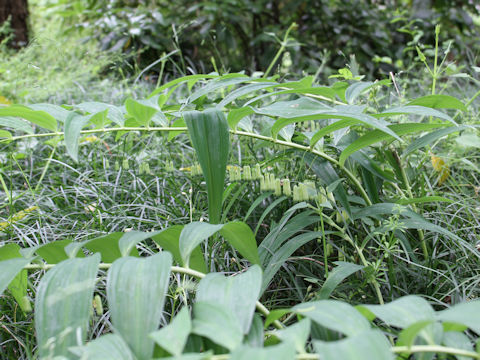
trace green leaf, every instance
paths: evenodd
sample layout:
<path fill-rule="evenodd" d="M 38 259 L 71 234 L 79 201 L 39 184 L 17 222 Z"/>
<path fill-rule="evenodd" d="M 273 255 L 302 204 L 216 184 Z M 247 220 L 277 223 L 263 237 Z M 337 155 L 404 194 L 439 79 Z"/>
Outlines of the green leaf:
<path fill-rule="evenodd" d="M 15 117 L 0 117 L 0 126 L 8 127 L 9 128 L 22 131 L 28 134 L 34 134 L 32 126 L 25 121 L 19 118 Z"/>
<path fill-rule="evenodd" d="M 263 322 L 261 316 L 257 313 L 255 313 L 252 322 L 250 329 L 248 333 L 245 337 L 244 343 L 250 346 L 255 347 L 259 347 L 259 348 L 263 347 L 264 341 L 264 327 Z"/>
<path fill-rule="evenodd" d="M 295 100 L 289 101 L 277 101 L 270 105 L 260 108 L 254 109 L 255 113 L 272 117 L 289 118 L 296 118 L 310 116 L 317 114 L 319 112 L 325 111 L 327 110 L 331 112 L 332 108 L 316 100 L 304 97 Z"/>
<path fill-rule="evenodd" d="M 441 138 L 451 133 L 460 131 L 469 127 L 465 126 L 459 126 L 457 127 L 450 127 L 432 132 L 414 140 L 413 142 L 409 144 L 402 154 L 402 156 L 406 156 L 412 152 L 420 148 L 424 147 Z"/>
<path fill-rule="evenodd" d="M 378 142 L 386 140 L 390 141 L 395 139 L 393 137 L 386 133 L 378 130 L 374 130 L 367 133 L 356 140 L 344 149 L 341 154 L 339 160 L 340 164 L 343 165 L 348 157 L 355 152 L 361 149 L 371 145 Z M 389 126 L 390 129 L 400 136 L 428 130 L 440 127 L 448 126 L 444 124 L 413 123 L 406 123 L 404 124 L 398 124 Z"/>
<path fill-rule="evenodd" d="M 52 264 L 56 264 L 69 258 L 65 251 L 65 247 L 72 242 L 69 240 L 57 240 L 59 241 L 54 241 L 43 245 L 37 248 L 35 251 L 38 255 L 44 259 L 47 263 Z"/>
<path fill-rule="evenodd" d="M 428 302 L 422 298 L 418 296 L 411 295 L 402 297 L 394 301 L 384 305 L 359 305 L 366 308 L 388 325 L 400 328 L 405 328 L 419 321 L 427 320 L 432 322 L 435 318 L 435 314 L 434 311 Z"/>
<path fill-rule="evenodd" d="M 340 178 L 333 167 L 330 163 L 313 154 L 308 153 L 303 156 L 305 161 L 319 179 L 323 185 L 328 186 L 339 180 Z M 350 204 L 348 199 L 346 190 L 342 183 L 338 184 L 333 192 L 335 199 L 337 199 L 351 217 L 351 211 Z"/>
<path fill-rule="evenodd" d="M 268 247 L 269 251 L 273 251 L 273 255 L 269 258 L 267 263 L 264 266 L 265 271 L 264 275 L 262 288 L 262 292 L 266 290 L 275 275 L 279 270 L 284 263 L 292 256 L 292 254 L 302 246 L 311 241 L 321 238 L 321 232 L 307 232 L 298 235 L 292 238 L 285 242 L 285 244 L 278 249 Z M 319 220 L 315 217 L 316 222 Z"/>
<path fill-rule="evenodd" d="M 154 332 L 149 335 L 157 344 L 174 356 L 180 356 L 182 353 L 192 328 L 189 312 L 187 307 L 183 307 L 180 311 L 170 323 L 170 324 L 157 331 Z"/>
<path fill-rule="evenodd" d="M 21 272 L 24 266 L 26 266 L 30 261 L 26 259 L 20 258 L 14 258 L 12 259 L 0 261 L 0 293 L 2 295 L 5 290 L 16 278 Z"/>
<path fill-rule="evenodd" d="M 320 300 L 328 299 L 335 288 L 346 278 L 352 274 L 364 268 L 364 267 L 359 265 L 340 261 L 334 263 L 338 266 L 329 274 L 327 279 L 318 293 L 318 296 Z"/>
<path fill-rule="evenodd" d="M 448 95 L 438 94 L 433 95 L 429 95 L 418 98 L 408 103 L 409 106 L 416 105 L 432 108 L 449 109 L 457 109 L 463 111 L 467 111 L 466 107 L 461 101 L 454 97 Z"/>
<path fill-rule="evenodd" d="M 127 113 L 135 119 L 141 126 L 148 127 L 150 122 L 152 118 L 158 110 L 150 106 L 144 105 L 139 102 L 132 99 L 133 98 L 128 98 L 125 102 L 125 106 Z"/>
<path fill-rule="evenodd" d="M 350 104 L 351 104 L 363 93 L 370 89 L 377 84 L 374 83 L 369 81 L 365 82 L 356 82 L 351 85 L 346 89 L 345 94 L 346 101 Z"/>
<path fill-rule="evenodd" d="M 414 105 L 407 105 L 403 106 L 394 107 L 390 108 L 381 113 L 372 115 L 377 118 L 394 116 L 403 115 L 407 115 L 430 116 L 446 120 L 456 125 L 458 124 L 448 115 L 442 112 L 427 107 Z"/>
<path fill-rule="evenodd" d="M 174 259 L 178 264 L 183 265 L 184 263 L 180 252 L 179 245 L 180 235 L 184 227 L 180 225 L 174 225 L 164 230 L 156 235 L 152 236 L 152 240 L 154 240 L 162 249 L 171 253 Z M 207 269 L 202 251 L 201 252 L 200 246 L 196 246 L 190 255 L 190 259 L 189 264 L 191 268 L 200 272 L 205 273 L 207 272 Z"/>
<path fill-rule="evenodd" d="M 334 123 L 332 125 L 328 126 L 321 130 L 322 137 L 324 136 L 323 132 L 328 133 L 348 126 L 362 124 L 384 132 L 401 141 L 401 138 L 396 135 L 389 127 L 389 123 L 385 121 L 377 119 L 369 115 L 357 112 L 345 110 L 345 106 L 344 106 L 325 111 L 318 112 L 314 115 L 310 116 L 294 118 L 282 118 L 276 121 L 272 129 L 272 136 L 276 137 L 279 131 L 288 124 L 312 120 L 313 119 L 339 119 L 338 124 Z M 312 138 L 312 143 L 319 140 L 317 133 Z"/>
<path fill-rule="evenodd" d="M 13 105 L 8 107 L 0 108 L 0 117 L 9 116 L 17 117 L 22 118 L 31 122 L 41 127 L 51 131 L 57 131 L 57 121 L 52 116 L 47 113 L 43 111 L 36 111 L 32 110 L 27 107 L 18 105 Z"/>
<path fill-rule="evenodd" d="M 428 326 L 432 324 L 435 320 L 424 320 L 415 322 L 410 325 L 406 327 L 400 332 L 399 337 L 396 343 L 396 346 L 405 346 L 410 347 L 414 344 L 415 340 L 420 333 Z"/>
<path fill-rule="evenodd" d="M 252 231 L 248 225 L 243 222 L 238 221 L 225 224 L 220 230 L 220 234 L 243 256 L 253 264 L 261 265 L 258 253 L 257 245 L 255 237 Z"/>
<path fill-rule="evenodd" d="M 378 330 L 368 330 L 354 336 L 338 341 L 327 342 L 319 341 L 314 341 L 314 347 L 317 354 L 319 354 L 322 360 L 394 360 L 395 357 L 391 351 L 389 343 L 383 334 Z"/>
<path fill-rule="evenodd" d="M 33 104 L 29 105 L 29 108 L 36 111 L 43 111 L 54 117 L 57 121 L 64 123 L 70 112 L 61 106 L 56 105 L 47 103 L 39 103 L 37 104 Z"/>
<path fill-rule="evenodd" d="M 193 74 L 195 75 L 190 75 L 178 78 L 171 81 L 161 86 L 153 91 L 148 97 L 150 98 L 173 86 L 187 82 L 192 81 L 201 80 L 199 79 L 217 78 L 220 76 L 216 74 Z"/>
<path fill-rule="evenodd" d="M 89 121 L 89 117 L 87 116 L 78 115 L 77 113 L 71 112 L 65 121 L 64 130 L 65 131 L 64 138 L 67 151 L 70 156 L 74 161 L 78 161 L 78 155 L 79 141 L 80 133 L 82 129 Z"/>
<path fill-rule="evenodd" d="M 444 202 L 453 203 L 454 201 L 450 199 L 440 196 L 423 196 L 425 197 L 406 199 L 400 199 L 395 201 L 395 203 L 402 205 L 416 204 L 420 203 L 437 202 Z"/>
<path fill-rule="evenodd" d="M 223 346 L 232 351 L 241 344 L 243 337 L 241 326 L 238 322 L 236 317 L 230 312 L 228 308 L 217 303 L 203 302 L 196 302 L 193 307 L 194 311 L 194 316 L 192 332 L 198 335 L 204 336 L 219 345 Z"/>
<path fill-rule="evenodd" d="M 11 132 L 5 130 L 1 130 L 0 128 L 0 138 L 12 139 L 11 138 L 13 137 Z"/>
<path fill-rule="evenodd" d="M 203 87 L 196 91 L 188 98 L 188 102 L 193 102 L 203 96 L 212 93 L 216 90 L 229 86 L 245 82 L 251 80 L 251 78 L 245 75 L 241 74 L 228 74 L 231 76 L 226 77 L 222 77 L 209 82 Z"/>
<path fill-rule="evenodd" d="M 207 188 L 209 219 L 210 223 L 215 224 L 220 222 L 222 207 L 222 201 L 226 168 L 230 146 L 228 123 L 223 113 L 217 110 L 210 109 L 202 112 L 194 111 L 190 112 L 186 112 L 183 116 L 187 125 L 191 140 L 194 147 L 206 181 Z"/>
<path fill-rule="evenodd" d="M 190 256 L 195 248 L 201 243 L 206 240 L 211 236 L 221 229 L 224 226 L 220 224 L 215 225 L 203 222 L 194 222 L 186 225 L 181 232 L 179 242 L 179 248 L 182 260 L 182 262 L 185 266 L 189 267 Z"/>
<path fill-rule="evenodd" d="M 122 256 L 118 246 L 118 240 L 125 234 L 122 232 L 116 232 L 90 240 L 84 245 L 85 248 L 95 253 L 100 253 L 102 261 L 108 263 L 113 263 L 114 261 Z"/>
<path fill-rule="evenodd" d="M 39 357 L 55 356 L 68 355 L 68 347 L 81 344 L 85 341 L 88 327 L 92 304 L 93 292 L 100 258 L 99 254 L 82 259 L 77 258 L 63 261 L 47 272 L 40 282 L 36 295 L 35 306 L 35 326 L 38 344 Z"/>
<path fill-rule="evenodd" d="M 480 137 L 479 137 L 475 134 L 462 134 L 462 135 L 458 137 L 455 139 L 458 145 L 462 146 L 463 147 L 469 147 L 480 148 Z"/>
<path fill-rule="evenodd" d="M 244 345 L 235 350 L 231 355 L 230 360 L 274 360 L 295 360 L 295 347 L 291 343 L 287 342 L 288 343 L 277 344 L 279 345 L 270 346 L 262 348 L 252 347 Z"/>
<path fill-rule="evenodd" d="M 235 129 L 240 121 L 245 117 L 254 113 L 253 109 L 249 107 L 241 107 L 243 108 L 234 109 L 230 111 L 227 117 L 227 121 L 229 125 L 230 128 Z"/>
<path fill-rule="evenodd" d="M 17 274 L 13 280 L 9 283 L 8 288 L 15 299 L 23 311 L 27 312 L 31 310 L 30 303 L 25 303 L 25 301 L 30 301 L 26 298 L 27 294 L 27 281 L 28 275 L 27 270 L 23 270 Z M 20 250 L 20 246 L 15 243 L 11 243 L 0 247 L 0 261 L 17 258 L 21 258 Z M 0 284 L 0 294 L 2 294 L 4 290 Z"/>
<path fill-rule="evenodd" d="M 471 341 L 469 337 L 463 333 L 459 332 L 443 332 L 443 338 L 442 342 L 445 346 L 453 348 L 460 349 L 471 352 L 474 352 L 473 346 Z M 471 360 L 471 357 L 463 356 L 456 355 L 457 360 Z"/>
<path fill-rule="evenodd" d="M 153 237 L 163 231 L 161 229 L 160 231 L 152 232 L 130 231 L 125 233 L 119 240 L 118 245 L 120 252 L 123 256 L 128 256 L 137 243 Z"/>
<path fill-rule="evenodd" d="M 107 118 L 111 120 L 117 124 L 123 127 L 125 121 L 124 116 L 121 110 L 116 106 L 110 104 L 99 102 L 82 102 L 74 107 L 91 114 L 95 114 L 103 112 L 107 110 Z"/>
<path fill-rule="evenodd" d="M 113 328 L 123 337 L 139 360 L 150 360 L 153 354 L 154 342 L 148 335 L 158 329 L 162 315 L 164 302 L 169 280 L 172 258 L 170 253 L 164 252 L 145 258 L 124 257 L 116 260 L 109 271 L 107 277 L 107 297 Z"/>
<path fill-rule="evenodd" d="M 227 105 L 239 98 L 246 95 L 256 91 L 273 87 L 280 84 L 274 82 L 254 82 L 256 83 L 249 84 L 241 87 L 231 92 L 226 96 L 223 99 L 217 106 L 220 109 L 224 108 Z"/>
<path fill-rule="evenodd" d="M 308 317 L 313 321 L 329 329 L 340 332 L 348 336 L 353 336 L 368 331 L 370 328 L 370 324 L 354 307 L 346 303 L 334 300 L 322 300 L 318 301 L 302 303 L 292 308 L 297 314 Z"/>
<path fill-rule="evenodd" d="M 264 328 L 267 329 L 270 324 L 284 316 L 293 311 L 289 308 L 285 308 L 287 309 L 279 309 L 271 310 L 269 314 L 267 316 L 265 320 Z"/>
<path fill-rule="evenodd" d="M 232 314 L 244 334 L 248 333 L 255 310 L 256 302 L 260 296 L 262 280 L 262 272 L 260 266 L 254 265 L 250 269 L 243 273 L 232 277 L 225 277 L 218 273 L 209 274 L 200 281 L 196 296 L 196 302 L 207 302 L 213 304 L 218 304 L 224 307 Z"/>
<path fill-rule="evenodd" d="M 311 87 L 303 88 L 299 87 L 294 89 L 284 90 L 274 92 L 270 92 L 265 94 L 260 95 L 250 100 L 243 105 L 247 106 L 267 97 L 271 97 L 276 96 L 287 94 L 300 94 L 313 95 L 322 96 L 326 98 L 333 99 L 335 98 L 335 91 L 328 87 L 319 86 L 317 87 Z M 291 87 L 286 83 L 282 83 L 277 86 L 287 87 Z"/>
<path fill-rule="evenodd" d="M 276 337 L 284 342 L 292 342 L 295 348 L 298 353 L 305 353 L 305 345 L 310 335 L 310 331 L 311 321 L 308 317 L 298 322 L 283 329 L 276 331 L 274 334 Z"/>
<path fill-rule="evenodd" d="M 471 301 L 463 303 L 457 304 L 450 308 L 436 313 L 436 318 L 441 321 L 446 322 L 462 324 L 468 327 L 477 333 L 480 333 L 480 301 Z"/>
<path fill-rule="evenodd" d="M 90 342 L 86 345 L 81 347 L 75 347 L 68 349 L 74 354 L 81 358 L 79 360 L 136 360 L 130 349 L 121 336 L 114 334 L 106 334 Z"/>

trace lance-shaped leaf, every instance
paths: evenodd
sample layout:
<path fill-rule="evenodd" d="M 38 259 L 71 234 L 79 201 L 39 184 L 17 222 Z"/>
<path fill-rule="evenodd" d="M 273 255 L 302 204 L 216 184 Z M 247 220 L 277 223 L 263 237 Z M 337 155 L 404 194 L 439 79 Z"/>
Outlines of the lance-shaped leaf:
<path fill-rule="evenodd" d="M 39 357 L 56 356 L 67 356 L 69 346 L 82 346 L 86 336 L 91 309 L 96 276 L 100 259 L 99 254 L 82 259 L 77 258 L 63 261 L 47 272 L 41 281 L 38 289 L 35 304 L 35 327 L 37 336 Z"/>
<path fill-rule="evenodd" d="M 154 342 L 148 335 L 159 328 L 165 297 L 168 286 L 172 258 L 170 253 L 164 252 L 147 258 L 124 257 L 115 261 L 108 273 L 107 280 L 107 298 L 113 326 L 116 332 L 118 332 L 131 348 L 138 360 L 150 360 L 153 352 Z"/>
<path fill-rule="evenodd" d="M 335 288 L 346 278 L 352 274 L 364 268 L 363 266 L 351 263 L 339 261 L 334 263 L 337 265 L 329 275 L 327 279 L 318 293 L 319 300 L 328 299 Z"/>
<path fill-rule="evenodd" d="M 448 95 L 438 94 L 429 95 L 418 98 L 408 103 L 407 105 L 415 105 L 433 108 L 453 109 L 457 109 L 463 111 L 467 111 L 466 107 L 461 101 L 454 97 Z"/>
<path fill-rule="evenodd" d="M 197 111 L 187 112 L 183 115 L 194 147 L 205 178 L 207 187 L 209 220 L 211 224 L 216 224 L 220 222 L 222 208 L 224 183 L 227 163 L 230 145 L 228 124 L 223 112 L 216 110 L 211 109 L 201 112 Z"/>
<path fill-rule="evenodd" d="M 441 321 L 449 323 L 461 324 L 466 326 L 473 330 L 477 333 L 480 333 L 480 301 L 477 300 L 468 302 L 457 304 L 450 308 L 436 313 L 436 318 Z"/>
<path fill-rule="evenodd" d="M 73 160 L 77 161 L 78 157 L 79 139 L 82 128 L 87 124 L 89 120 L 89 116 L 83 116 L 73 112 L 71 112 L 67 117 L 65 121 L 65 132 L 64 139 L 67 151 Z"/>
<path fill-rule="evenodd" d="M 10 116 L 22 118 L 31 122 L 41 127 L 51 131 L 57 131 L 57 122 L 54 117 L 47 113 L 43 111 L 36 111 L 24 106 L 17 105 L 13 105 L 5 108 L 0 108 L 0 117 L 8 117 Z"/>
<path fill-rule="evenodd" d="M 341 154 L 339 160 L 340 164 L 343 165 L 348 157 L 355 152 L 361 149 L 384 140 L 391 141 L 395 139 L 390 135 L 378 130 L 374 130 L 367 133 L 356 140 L 344 149 Z M 427 131 L 435 128 L 449 126 L 445 124 L 413 123 L 406 123 L 402 124 L 398 124 L 389 126 L 390 129 L 400 136 L 414 133 L 423 131 Z"/>

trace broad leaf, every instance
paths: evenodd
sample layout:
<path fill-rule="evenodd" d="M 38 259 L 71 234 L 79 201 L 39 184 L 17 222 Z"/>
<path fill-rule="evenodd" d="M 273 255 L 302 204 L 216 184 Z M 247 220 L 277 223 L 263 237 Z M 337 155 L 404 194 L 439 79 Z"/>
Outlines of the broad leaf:
<path fill-rule="evenodd" d="M 0 294 L 2 294 L 9 285 L 17 276 L 22 271 L 23 267 L 27 265 L 30 261 L 26 259 L 20 258 L 11 259 L 0 261 Z"/>
<path fill-rule="evenodd" d="M 403 115 L 408 115 L 429 116 L 438 118 L 446 120 L 456 125 L 458 124 L 448 115 L 444 113 L 434 109 L 428 107 L 413 105 L 407 105 L 403 106 L 394 107 L 390 108 L 381 113 L 373 115 L 377 118 L 394 116 Z"/>
<path fill-rule="evenodd" d="M 310 331 L 311 321 L 308 317 L 298 322 L 283 329 L 279 330 L 274 333 L 275 336 L 280 339 L 284 342 L 290 342 L 294 345 L 297 352 L 301 353 L 305 353 L 305 345 L 310 335 Z"/>
<path fill-rule="evenodd" d="M 123 338 L 128 343 L 138 360 L 151 360 L 154 346 L 153 340 L 147 335 L 158 329 L 162 315 L 165 296 L 167 291 L 172 260 L 171 254 L 164 252 L 145 258 L 124 257 L 115 261 L 108 273 L 107 280 L 107 298 L 113 327 Z"/>
<path fill-rule="evenodd" d="M 189 311 L 187 307 L 183 307 L 180 311 L 170 323 L 170 324 L 157 331 L 154 332 L 149 335 L 157 344 L 174 356 L 180 356 L 183 351 L 192 327 Z"/>
<path fill-rule="evenodd" d="M 13 296 L 24 312 L 31 310 L 28 298 L 26 298 L 27 294 L 27 276 L 28 278 L 27 270 L 21 270 L 15 277 L 8 286 L 8 288 Z M 17 258 L 21 258 L 20 250 L 20 246 L 15 243 L 11 243 L 0 247 L 0 261 Z M 0 294 L 3 294 L 4 288 L 0 285 Z M 13 266 L 13 270 L 17 267 Z M 0 280 L 0 284 L 3 282 Z M 25 303 L 26 300 L 29 303 Z"/>
<path fill-rule="evenodd" d="M 151 237 L 160 247 L 166 251 L 170 252 L 173 256 L 174 260 L 180 265 L 184 265 L 180 251 L 179 245 L 180 237 L 182 231 L 184 226 L 179 225 L 175 225 L 168 228 Z M 190 255 L 189 264 L 190 268 L 206 274 L 207 269 L 202 251 L 201 252 L 200 246 L 197 245 L 193 250 Z"/>
<path fill-rule="evenodd" d="M 445 129 L 441 129 L 430 133 L 423 136 L 415 140 L 411 143 L 408 146 L 403 152 L 402 156 L 405 156 L 420 148 L 424 147 L 445 136 L 454 132 L 461 131 L 468 128 L 467 126 L 456 126 L 454 127 L 449 127 Z"/>
<path fill-rule="evenodd" d="M 220 234 L 243 256 L 252 263 L 255 264 L 261 265 L 258 253 L 257 245 L 256 240 L 252 231 L 248 225 L 243 222 L 237 221 L 225 224 L 220 231 Z"/>
<path fill-rule="evenodd" d="M 313 321 L 329 329 L 341 332 L 348 336 L 353 336 L 369 330 L 370 326 L 369 322 L 352 306 L 343 302 L 332 300 L 322 300 L 318 301 L 302 303 L 292 308 L 297 314 L 308 317 Z"/>
<path fill-rule="evenodd" d="M 125 106 L 127 113 L 135 119 L 141 126 L 148 127 L 152 118 L 158 110 L 150 106 L 145 105 L 130 98 L 125 101 Z"/>
<path fill-rule="evenodd" d="M 441 321 L 445 322 L 462 324 L 468 327 L 476 332 L 480 334 L 480 301 L 471 301 L 462 303 L 455 305 L 449 309 L 441 311 L 436 313 L 436 318 Z"/>
<path fill-rule="evenodd" d="M 194 222 L 186 225 L 181 232 L 179 242 L 179 246 L 182 262 L 185 266 L 189 267 L 190 256 L 195 248 L 201 243 L 206 240 L 211 236 L 221 229 L 224 225 L 218 224 L 215 225 L 203 222 Z"/>
<path fill-rule="evenodd" d="M 196 302 L 194 305 L 194 316 L 192 332 L 198 335 L 204 336 L 219 345 L 223 346 L 232 351 L 238 346 L 240 345 L 243 339 L 243 334 L 241 326 L 238 322 L 237 318 L 231 312 L 228 308 L 217 303 L 203 302 Z"/>
<path fill-rule="evenodd" d="M 90 342 L 86 345 L 82 347 L 78 347 L 70 348 L 70 352 L 80 357 L 80 360 L 136 360 L 130 349 L 121 336 L 114 334 L 106 334 Z"/>
<path fill-rule="evenodd" d="M 82 345 L 85 340 L 91 312 L 93 293 L 100 258 L 98 254 L 82 259 L 71 259 L 63 261 L 47 272 L 40 282 L 36 295 L 35 306 L 35 326 L 38 344 L 39 357 L 67 355 L 69 346 Z"/>
<path fill-rule="evenodd" d="M 191 140 L 194 147 L 205 178 L 207 187 L 209 220 L 211 224 L 216 224 L 220 222 L 222 207 L 222 200 L 226 168 L 230 146 L 228 123 L 223 113 L 217 110 L 211 109 L 201 112 L 195 111 L 183 113 L 183 116 L 187 125 Z"/>
<path fill-rule="evenodd" d="M 405 328 L 419 321 L 425 321 L 423 320 L 433 321 L 435 317 L 434 311 L 427 301 L 420 297 L 411 295 L 412 296 L 406 296 L 384 305 L 360 305 L 360 307 L 364 307 L 374 314 L 388 325 L 401 328 Z"/>
<path fill-rule="evenodd" d="M 396 358 L 390 350 L 390 346 L 387 339 L 385 337 L 379 330 L 368 330 L 354 336 L 338 341 L 327 342 L 319 341 L 314 341 L 314 347 L 317 354 L 319 354 L 322 360 L 392 360 Z"/>
<path fill-rule="evenodd" d="M 218 273 L 209 274 L 200 281 L 196 296 L 196 301 L 201 302 L 207 302 L 213 304 L 219 304 L 224 307 L 233 315 L 240 327 L 243 334 L 248 334 L 255 310 L 256 302 L 260 296 L 262 280 L 262 272 L 259 266 L 254 265 L 247 271 L 241 274 L 231 277 L 225 277 Z"/>

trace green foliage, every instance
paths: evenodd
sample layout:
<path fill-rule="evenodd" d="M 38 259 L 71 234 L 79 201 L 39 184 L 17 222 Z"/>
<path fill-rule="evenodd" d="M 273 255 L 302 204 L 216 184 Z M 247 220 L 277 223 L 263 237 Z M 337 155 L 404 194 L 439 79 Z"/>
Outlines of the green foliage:
<path fill-rule="evenodd" d="M 52 208 L 75 209 L 77 200 L 82 210 L 73 216 L 88 219 L 87 231 L 80 237 L 64 236 L 54 241 L 8 243 L 0 248 L 0 288 L 7 306 L 20 305 L 29 324 L 27 300 L 35 298 L 36 355 L 41 357 L 116 358 L 236 358 L 335 359 L 393 359 L 400 354 L 422 359 L 430 353 L 480 358 L 472 345 L 477 341 L 479 301 L 460 297 L 457 280 L 443 281 L 461 268 L 451 264 L 462 256 L 466 263 L 462 282 L 474 288 L 478 252 L 468 230 L 445 226 L 438 213 L 443 206 L 453 206 L 452 194 L 436 190 L 446 182 L 455 184 L 447 164 L 436 153 L 452 144 L 447 137 L 466 130 L 476 137 L 477 125 L 468 123 L 472 102 L 441 94 L 384 100 L 380 95 L 391 91 L 388 83 L 363 82 L 343 71 L 344 79 L 329 86 L 317 86 L 310 75 L 294 82 L 239 74 L 199 74 L 176 79 L 154 90 L 146 99 L 127 98 L 122 106 L 88 101 L 75 106 L 31 105 L 9 105 L 0 107 L 3 147 L 10 152 L 0 172 L 0 182 L 10 216 L 0 224 L 1 232 L 16 240 L 21 222 L 52 221 L 33 212 Z M 23 157 L 13 151 L 33 138 L 49 151 L 39 173 L 27 177 Z M 57 177 L 59 164 L 75 187 L 85 181 L 91 185 L 72 203 L 62 176 Z M 118 202 L 118 191 L 142 210 L 129 224 L 130 210 L 117 210 L 127 205 Z M 115 168 L 102 159 L 101 170 L 80 172 L 99 164 L 97 156 L 102 153 L 117 164 Z M 15 210 L 30 198 L 36 204 L 35 210 Z M 38 189 L 60 193 L 47 199 Z M 113 212 L 122 211 L 115 221 L 108 220 Z M 161 214 L 149 219 L 151 208 Z M 76 219 L 70 234 L 78 234 Z M 28 189 L 19 194 L 18 183 Z M 403 295 L 427 292 L 427 296 Z"/>

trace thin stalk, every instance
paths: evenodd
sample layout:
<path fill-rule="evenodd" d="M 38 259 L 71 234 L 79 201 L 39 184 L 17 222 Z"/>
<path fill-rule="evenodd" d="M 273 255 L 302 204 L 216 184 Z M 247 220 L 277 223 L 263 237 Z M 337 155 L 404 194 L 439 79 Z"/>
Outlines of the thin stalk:
<path fill-rule="evenodd" d="M 171 272 L 183 274 L 192 276 L 201 279 L 207 275 L 203 273 L 189 268 L 175 266 L 171 266 Z M 29 264 L 25 266 L 24 265 L 24 269 L 29 270 L 47 270 L 53 268 L 57 264 Z M 269 316 L 270 312 L 260 301 L 256 301 L 256 308 L 259 312 L 265 316 Z M 113 265 L 110 263 L 100 263 L 98 268 L 103 270 L 108 269 Z M 283 329 L 284 325 L 276 319 L 272 324 L 278 329 Z"/>
<path fill-rule="evenodd" d="M 275 65 L 281 55 L 285 50 L 287 46 L 288 42 L 288 38 L 289 34 L 293 29 L 297 27 L 297 23 L 292 23 L 286 32 L 283 41 L 281 42 L 281 46 L 277 52 L 274 58 L 267 69 L 263 76 L 263 78 L 267 78 L 274 65 Z"/>
<path fill-rule="evenodd" d="M 406 346 L 395 346 L 391 348 L 391 351 L 395 353 L 414 353 L 425 352 L 438 353 L 449 354 L 453 355 L 470 357 L 476 359 L 480 359 L 480 353 L 465 350 L 437 345 L 415 345 L 410 347 Z"/>
<path fill-rule="evenodd" d="M 43 169 L 42 173 L 34 190 L 35 193 L 37 193 L 43 180 L 50 165 L 53 157 L 55 153 L 57 146 L 58 145 L 55 145 L 52 150 L 46 164 L 45 165 Z"/>

